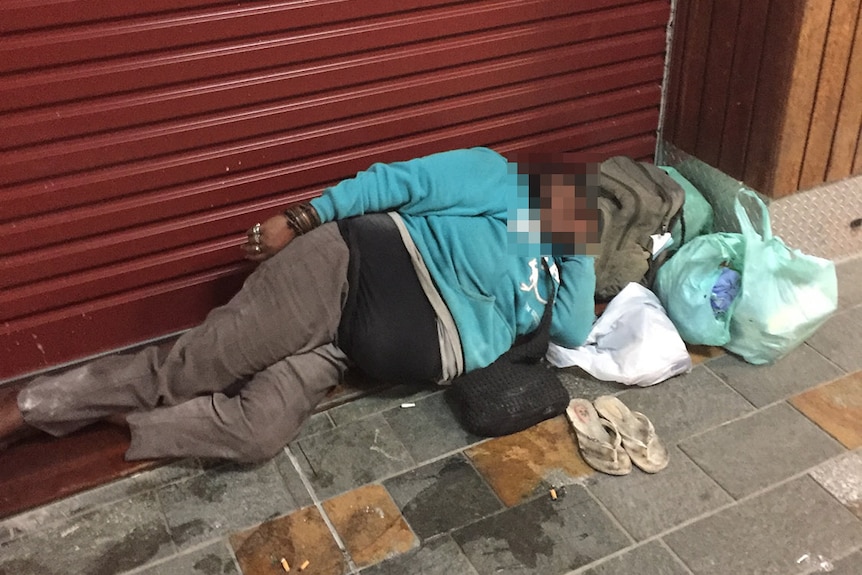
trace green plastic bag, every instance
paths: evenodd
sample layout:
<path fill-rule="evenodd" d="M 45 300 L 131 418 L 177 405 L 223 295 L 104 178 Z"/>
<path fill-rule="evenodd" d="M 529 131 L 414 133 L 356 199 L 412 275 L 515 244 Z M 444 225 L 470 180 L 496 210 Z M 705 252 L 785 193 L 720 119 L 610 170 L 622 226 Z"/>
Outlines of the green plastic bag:
<path fill-rule="evenodd" d="M 712 207 L 700 191 L 675 168 L 667 166 L 660 166 L 664 171 L 682 187 L 685 193 L 685 200 L 683 205 L 682 216 L 673 225 L 670 230 L 673 239 L 672 250 L 680 247 L 698 236 L 711 233 L 713 229 L 714 215 Z"/>
<path fill-rule="evenodd" d="M 787 247 L 781 239 L 773 236 L 767 208 L 753 192 L 743 189 L 737 198 L 735 209 L 744 242 L 744 264 L 741 289 L 731 318 L 730 329 L 730 340 L 725 348 L 754 364 L 770 363 L 785 355 L 813 334 L 831 315 L 837 307 L 837 281 L 834 263 L 829 260 L 805 254 L 798 250 Z M 760 210 L 761 220 L 759 231 L 750 220 L 739 198 L 750 198 Z"/>
<path fill-rule="evenodd" d="M 713 289 L 724 267 L 728 267 L 741 273 L 744 265 L 744 237 L 740 234 L 720 232 L 696 237 L 681 247 L 659 270 L 653 287 L 680 335 L 686 343 L 719 346 L 725 346 L 730 340 L 730 321 L 739 297 L 735 299 L 727 311 L 720 313 L 714 312 L 712 302 Z"/>

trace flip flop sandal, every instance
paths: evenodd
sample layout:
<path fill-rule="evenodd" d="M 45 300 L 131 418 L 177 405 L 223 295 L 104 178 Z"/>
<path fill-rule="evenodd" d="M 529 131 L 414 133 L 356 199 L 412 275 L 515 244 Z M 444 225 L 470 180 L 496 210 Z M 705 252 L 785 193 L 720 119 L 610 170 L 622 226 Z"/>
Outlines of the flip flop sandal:
<path fill-rule="evenodd" d="M 621 435 L 623 446 L 633 462 L 642 470 L 649 473 L 655 473 L 663 469 L 668 465 L 669 459 L 668 452 L 657 436 L 653 424 L 643 413 L 632 411 L 617 398 L 612 396 L 601 396 L 595 400 L 595 408 L 602 417 L 613 423 Z"/>
<path fill-rule="evenodd" d="M 613 423 L 606 420 L 600 419 L 596 410 L 590 402 L 584 399 L 572 399 L 566 410 L 566 414 L 575 431 L 578 443 L 579 450 L 585 462 L 595 469 L 604 473 L 612 475 L 625 475 L 631 472 L 631 460 L 623 448 L 621 443 L 622 439 Z"/>

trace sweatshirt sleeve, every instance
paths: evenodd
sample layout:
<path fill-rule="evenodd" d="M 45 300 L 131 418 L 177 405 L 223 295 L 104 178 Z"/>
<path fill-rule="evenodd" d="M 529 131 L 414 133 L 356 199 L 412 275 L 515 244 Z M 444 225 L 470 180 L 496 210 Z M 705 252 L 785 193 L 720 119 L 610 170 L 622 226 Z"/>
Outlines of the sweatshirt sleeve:
<path fill-rule="evenodd" d="M 595 320 L 595 292 L 596 280 L 593 256 L 567 256 L 557 259 L 556 263 L 560 271 L 560 284 L 558 289 L 553 311 L 550 333 L 551 340 L 562 347 L 575 348 L 584 344 Z"/>
<path fill-rule="evenodd" d="M 310 201 L 323 223 L 368 213 L 394 211 L 413 216 L 445 215 L 506 217 L 506 186 L 513 181 L 505 158 L 487 148 L 475 148 L 440 153 L 407 161 L 388 164 L 378 163 L 355 176 L 325 190 L 323 195 Z"/>

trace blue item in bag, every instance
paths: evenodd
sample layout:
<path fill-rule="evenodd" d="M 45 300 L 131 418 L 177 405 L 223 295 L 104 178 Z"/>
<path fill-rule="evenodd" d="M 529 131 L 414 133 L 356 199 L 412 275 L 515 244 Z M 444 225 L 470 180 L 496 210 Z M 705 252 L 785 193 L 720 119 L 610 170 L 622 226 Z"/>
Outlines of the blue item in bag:
<path fill-rule="evenodd" d="M 733 303 L 739 292 L 741 285 L 741 275 L 736 271 L 727 267 L 721 269 L 715 284 L 712 289 L 711 299 L 710 303 L 715 314 L 723 314 L 729 311 Z"/>

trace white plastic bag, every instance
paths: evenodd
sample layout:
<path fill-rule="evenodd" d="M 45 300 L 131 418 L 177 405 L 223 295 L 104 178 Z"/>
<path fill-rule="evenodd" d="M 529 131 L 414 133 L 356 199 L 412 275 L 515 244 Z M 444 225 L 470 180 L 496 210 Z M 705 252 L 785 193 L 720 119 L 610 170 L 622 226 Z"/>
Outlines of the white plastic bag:
<path fill-rule="evenodd" d="M 551 343 L 546 357 L 550 363 L 558 367 L 578 366 L 598 379 L 623 383 L 628 385 L 649 386 L 691 369 L 691 359 L 685 345 L 655 294 L 640 284 L 630 282 L 609 304 L 590 332 L 584 345 L 576 349 L 565 348 Z"/>

